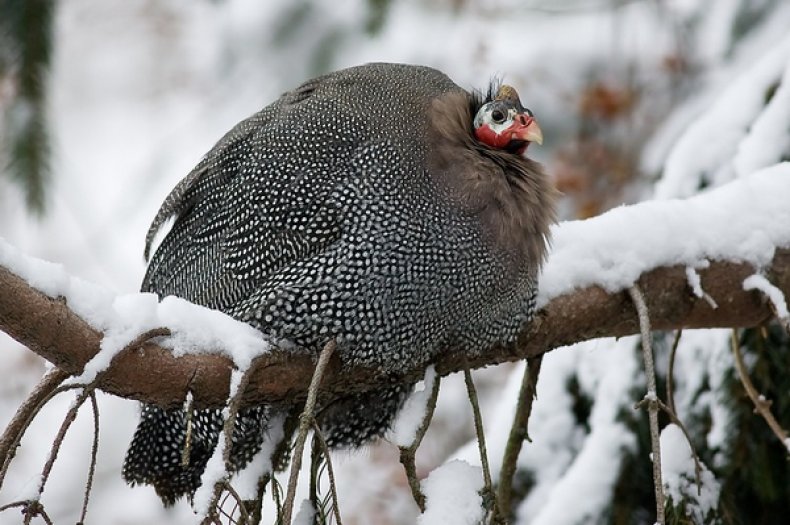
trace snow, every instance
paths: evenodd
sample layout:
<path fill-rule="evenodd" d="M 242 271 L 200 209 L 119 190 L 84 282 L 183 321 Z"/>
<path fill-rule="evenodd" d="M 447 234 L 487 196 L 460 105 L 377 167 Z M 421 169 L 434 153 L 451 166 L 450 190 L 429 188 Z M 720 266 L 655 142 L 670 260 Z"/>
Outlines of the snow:
<path fill-rule="evenodd" d="M 465 462 L 458 460 L 453 460 L 432 471 L 428 477 L 421 482 L 421 488 L 426 499 L 426 511 L 417 518 L 417 525 L 478 525 L 484 517 L 483 501 L 480 492 L 483 488 L 482 470 L 478 467 L 474 467 Z"/>
<path fill-rule="evenodd" d="M 527 497 L 517 509 L 517 523 L 569 525 L 587 522 L 608 506 L 623 458 L 636 444 L 619 418 L 623 411 L 633 412 L 636 399 L 631 396 L 635 388 L 642 388 L 639 355 L 633 351 L 638 338 L 629 337 L 618 340 L 607 339 L 585 342 L 562 348 L 544 357 L 538 384 L 538 399 L 534 402 L 529 424 L 530 442 L 524 443 L 518 462 L 518 469 L 528 474 L 534 483 Z M 507 385 L 503 388 L 490 421 L 486 426 L 486 440 L 493 478 L 498 478 L 525 364 L 520 362 L 511 372 Z M 582 395 L 589 397 L 594 407 L 589 419 L 589 431 L 576 421 L 573 412 L 574 400 L 568 392 L 568 383 L 573 380 L 577 381 Z M 475 465 L 480 464 L 477 442 L 473 439 L 451 456 Z"/>
<path fill-rule="evenodd" d="M 544 450 L 569 437 L 553 435 L 551 428 L 543 429 L 539 419 L 530 420 L 530 427 L 533 443 L 525 445 L 519 465 L 535 472 L 536 486 L 517 510 L 518 522 L 536 525 L 570 525 L 589 522 L 604 511 L 610 503 L 624 456 L 636 446 L 635 439 L 622 422 L 621 412 L 634 412 L 632 394 L 635 388 L 643 382 L 638 354 L 633 351 L 638 338 L 628 337 L 616 341 L 611 339 L 587 342 L 558 350 L 576 356 L 576 362 L 567 362 L 575 369 L 581 389 L 593 399 L 592 411 L 589 418 L 589 432 L 581 439 L 579 433 L 572 448 L 561 447 L 567 449 L 560 465 L 567 462 L 567 466 L 556 466 L 551 453 Z M 543 399 L 542 382 L 545 377 L 543 367 L 538 385 L 539 401 Z M 550 411 L 554 408 L 546 402 L 541 410 Z M 555 354 L 551 354 L 544 359 L 547 365 Z M 542 403 L 537 402 L 535 416 Z"/>
<path fill-rule="evenodd" d="M 423 422 L 426 412 L 427 405 L 435 382 L 440 379 L 437 376 L 434 365 L 430 365 L 426 370 L 422 386 L 418 385 L 415 390 L 406 401 L 402 409 L 392 427 L 389 438 L 393 443 L 400 447 L 409 447 L 414 443 L 417 433 Z"/>
<path fill-rule="evenodd" d="M 258 482 L 263 475 L 272 471 L 272 457 L 275 451 L 276 445 L 284 438 L 284 427 L 285 419 L 284 415 L 278 415 L 271 418 L 268 422 L 269 426 L 266 432 L 266 437 L 263 442 L 261 449 L 257 452 L 243 470 L 235 473 L 231 482 L 236 491 L 243 500 L 252 500 L 257 497 L 258 489 Z"/>
<path fill-rule="evenodd" d="M 212 454 L 207 463 L 200 480 L 200 485 L 197 490 L 192 501 L 192 506 L 196 514 L 199 524 L 208 515 L 213 498 L 215 485 L 226 477 L 227 473 L 223 456 L 227 445 L 224 432 L 220 432 L 217 444 Z"/>
<path fill-rule="evenodd" d="M 303 499 L 297 513 L 293 519 L 292 525 L 313 525 L 316 511 L 309 499 Z"/>
<path fill-rule="evenodd" d="M 203 307 L 170 295 L 159 301 L 155 294 L 147 293 L 122 294 L 115 296 L 108 290 L 67 274 L 63 266 L 27 256 L 0 238 L 0 264 L 24 279 L 33 287 L 53 298 L 63 297 L 72 310 L 96 330 L 104 333 L 100 351 L 87 363 L 83 374 L 74 380 L 78 382 L 91 382 L 96 374 L 108 367 L 112 358 L 138 336 L 153 329 L 165 327 L 171 330 L 172 335 L 161 340 L 162 345 L 173 349 L 176 356 L 191 353 L 220 353 L 230 357 L 239 369 L 246 369 L 254 358 L 270 350 L 271 345 L 261 333 L 245 323 L 238 321 L 223 313 Z"/>
<path fill-rule="evenodd" d="M 790 57 L 787 57 L 785 66 L 784 73 L 769 102 L 751 125 L 748 133 L 739 144 L 732 162 L 737 176 L 741 177 L 746 176 L 760 169 L 779 162 L 790 147 L 790 131 L 787 126 L 790 119 Z"/>
<path fill-rule="evenodd" d="M 701 278 L 697 271 L 697 268 L 706 268 L 710 266 L 709 261 L 705 260 L 695 268 L 692 266 L 686 266 L 686 275 L 689 286 L 690 286 L 695 297 L 701 298 L 708 302 L 709 306 L 714 309 L 719 307 L 713 298 L 702 289 Z"/>
<path fill-rule="evenodd" d="M 744 280 L 743 285 L 743 290 L 758 290 L 767 296 L 771 302 L 778 318 L 785 320 L 790 319 L 786 300 L 782 291 L 771 283 L 763 275 L 755 274 Z"/>
<path fill-rule="evenodd" d="M 243 494 L 253 499 L 257 493 L 257 482 L 261 475 L 272 470 L 271 459 L 275 448 L 283 436 L 284 415 L 271 419 L 268 438 L 244 470 L 238 474 L 242 477 L 243 487 Z M 223 479 L 228 477 L 224 457 L 228 445 L 224 429 L 220 434 L 218 442 L 201 477 L 200 486 L 196 492 L 193 501 L 193 507 L 198 515 L 202 517 L 206 516 L 213 497 L 214 486 Z M 239 366 L 232 370 L 229 389 L 228 401 L 222 411 L 223 421 L 228 420 L 230 409 L 229 405 L 236 395 L 246 372 L 248 371 L 251 360 L 245 360 L 243 367 Z"/>
<path fill-rule="evenodd" d="M 696 297 L 701 298 L 705 295 L 701 285 L 701 279 L 699 275 L 695 269 L 690 266 L 686 266 L 686 272 L 687 280 L 691 288 L 693 293 Z"/>
<path fill-rule="evenodd" d="M 729 83 L 710 108 L 683 132 L 668 156 L 662 178 L 656 186 L 655 194 L 657 198 L 681 197 L 693 195 L 702 184 L 719 184 L 738 176 L 749 175 L 754 169 L 765 167 L 780 160 L 782 146 L 787 144 L 787 133 L 777 121 L 788 114 L 787 91 L 790 87 L 785 85 L 769 106 L 764 107 L 764 97 L 769 88 L 780 79 L 790 63 L 790 37 L 786 37 L 782 42 L 776 44 L 748 70 Z M 737 151 L 738 155 L 733 162 L 730 154 Z"/>
<path fill-rule="evenodd" d="M 162 326 L 158 321 L 156 314 L 158 303 L 158 297 L 154 294 L 143 293 L 139 294 L 126 294 L 114 298 L 110 308 L 102 313 L 113 315 L 105 319 L 98 320 L 94 316 L 93 321 L 104 327 L 104 335 L 101 342 L 100 350 L 85 366 L 81 375 L 68 379 L 76 383 L 89 384 L 95 379 L 97 374 L 108 368 L 112 359 L 137 337 L 146 332 Z M 76 311 L 81 310 L 79 301 L 71 300 L 67 295 L 65 302 Z"/>
<path fill-rule="evenodd" d="M 708 513 L 718 507 L 719 497 L 721 487 L 711 472 L 705 465 L 701 464 L 700 480 L 701 486 L 696 484 L 695 465 L 691 448 L 682 431 L 677 425 L 669 424 L 662 430 L 660 438 L 661 450 L 661 472 L 666 495 L 676 504 L 682 501 L 687 501 L 686 510 L 693 523 L 708 523 Z"/>
<path fill-rule="evenodd" d="M 674 265 L 695 266 L 706 260 L 714 261 L 724 259 L 751 263 L 760 268 L 770 262 L 777 247 L 790 247 L 790 209 L 787 205 L 787 197 L 790 193 L 790 163 L 784 162 L 687 199 L 652 201 L 617 208 L 588 220 L 563 222 L 552 230 L 553 246 L 540 281 L 538 305 L 543 306 L 552 298 L 582 287 L 598 284 L 612 293 L 629 287 L 642 273 L 658 267 Z M 744 200 L 760 202 L 760 206 L 743 207 Z"/>
<path fill-rule="evenodd" d="M 710 427 L 705 437 L 707 447 L 721 455 L 720 460 L 727 454 L 727 445 L 730 440 L 733 422 L 728 400 L 728 385 L 734 372 L 729 341 L 731 334 L 730 329 L 718 329 L 714 330 L 684 330 L 675 355 L 674 396 L 677 416 L 688 425 L 693 421 L 710 421 Z M 714 467 L 718 467 L 718 460 L 714 457 Z M 698 429 L 690 427 L 690 432 L 695 433 Z"/>

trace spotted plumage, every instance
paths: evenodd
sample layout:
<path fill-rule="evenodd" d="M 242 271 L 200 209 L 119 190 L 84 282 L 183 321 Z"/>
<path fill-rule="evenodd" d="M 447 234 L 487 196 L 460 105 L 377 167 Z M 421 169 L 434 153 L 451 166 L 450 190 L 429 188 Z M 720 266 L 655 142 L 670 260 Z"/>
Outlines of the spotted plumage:
<path fill-rule="evenodd" d="M 539 164 L 505 149 L 493 148 L 475 139 L 472 122 L 476 112 L 491 98 L 465 92 L 439 71 L 424 67 L 389 64 L 372 64 L 344 70 L 311 80 L 232 129 L 167 197 L 148 232 L 146 255 L 161 224 L 175 216 L 174 225 L 152 257 L 141 289 L 164 295 L 172 294 L 227 313 L 274 337 L 314 351 L 333 338 L 343 363 L 371 365 L 395 374 L 417 362 L 429 362 L 443 348 L 472 355 L 496 343 L 511 340 L 533 313 L 537 273 L 544 256 L 549 224 L 553 221 L 553 193 Z M 189 463 L 181 462 L 186 432 L 185 412 L 146 406 L 124 465 L 124 478 L 133 483 L 152 483 L 166 504 L 194 491 L 222 424 L 218 411 L 195 411 Z M 378 389 L 344 398 L 323 409 L 319 419 L 328 442 L 334 447 L 357 446 L 385 432 L 410 389 L 410 385 Z M 234 466 L 241 469 L 266 439 L 273 413 L 289 410 L 289 406 L 252 408 L 241 413 L 233 441 Z"/>

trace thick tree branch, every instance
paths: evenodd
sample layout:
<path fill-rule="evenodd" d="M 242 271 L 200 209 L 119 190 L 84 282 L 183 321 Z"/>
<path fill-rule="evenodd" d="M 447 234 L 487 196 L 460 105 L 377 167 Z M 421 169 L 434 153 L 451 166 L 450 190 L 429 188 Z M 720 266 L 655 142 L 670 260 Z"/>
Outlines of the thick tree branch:
<path fill-rule="evenodd" d="M 715 310 L 703 299 L 694 296 L 688 285 L 685 266 L 660 267 L 644 273 L 637 283 L 645 296 L 655 330 L 684 328 L 753 327 L 772 317 L 771 308 L 757 291 L 743 291 L 742 281 L 759 270 L 749 264 L 730 261 L 712 261 L 709 267 L 699 271 L 703 288 L 719 305 Z M 98 388 L 115 395 L 168 406 L 181 406 L 188 391 L 192 391 L 197 406 L 223 406 L 227 399 L 232 361 L 225 356 L 203 354 L 174 357 L 169 350 L 149 342 L 119 354 L 98 381 Z M 598 337 L 619 337 L 639 333 L 638 319 L 626 291 L 610 293 L 596 285 L 554 298 L 542 309 L 513 345 L 495 347 L 469 359 L 469 366 L 477 368 L 536 356 L 561 346 Z M 27 282 L 0 266 L 0 329 L 69 374 L 78 374 L 99 349 L 102 335 L 74 313 L 63 299 L 53 299 L 29 286 Z M 314 369 L 314 357 L 275 350 L 261 358 L 244 397 L 245 404 L 304 397 Z M 337 393 L 357 391 L 385 382 L 419 381 L 428 363 L 414 363 L 409 373 L 399 377 L 383 377 L 377 370 L 361 367 L 341 370 L 341 363 L 335 353 L 327 370 L 321 389 Z M 773 284 L 790 297 L 790 249 L 777 250 L 771 265 L 762 269 Z M 444 375 L 464 369 L 462 356 L 447 348 L 435 364 L 439 374 Z"/>

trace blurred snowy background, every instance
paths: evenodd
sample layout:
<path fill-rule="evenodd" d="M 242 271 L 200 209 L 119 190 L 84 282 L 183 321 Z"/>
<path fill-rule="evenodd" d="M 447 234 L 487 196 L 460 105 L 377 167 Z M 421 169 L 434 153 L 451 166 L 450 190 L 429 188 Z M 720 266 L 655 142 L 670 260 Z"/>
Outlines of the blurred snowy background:
<path fill-rule="evenodd" d="M 563 192 L 562 217 L 581 218 L 653 196 L 656 181 L 660 198 L 681 197 L 788 158 L 790 111 L 790 3 L 778 0 L 303 0 L 261 2 L 254 0 L 63 0 L 53 4 L 50 65 L 41 106 L 19 95 L 17 54 L 6 34 L 0 38 L 0 236 L 29 254 L 63 264 L 70 273 L 122 293 L 136 290 L 145 268 L 142 257 L 144 233 L 164 196 L 232 125 L 268 104 L 284 91 L 317 74 L 370 61 L 416 62 L 441 69 L 465 88 L 483 87 L 494 74 L 514 85 L 540 121 L 547 144 L 529 151 L 548 166 Z M 545 359 L 530 431 L 534 441 L 523 450 L 516 486 L 519 524 L 650 523 L 652 487 L 640 420 L 645 416 L 631 408 L 644 386 L 633 339 L 594 342 L 551 354 Z M 728 332 L 686 333 L 679 354 L 677 404 L 707 451 L 708 466 L 720 472 L 735 468 L 728 462 L 733 411 L 723 393 L 731 370 L 726 344 Z M 88 517 L 92 523 L 188 523 L 195 520 L 186 502 L 164 511 L 149 487 L 129 489 L 120 478 L 121 461 L 137 421 L 137 403 L 102 396 L 99 465 Z M 345 523 L 412 524 L 417 513 L 392 445 L 384 443 L 337 457 L 338 489 Z M 436 415 L 417 460 L 422 475 L 453 456 L 476 461 L 469 443 L 473 431 L 462 378 L 445 379 Z M 86 409 L 67 438 L 42 501 L 57 524 L 79 519 L 93 423 Z M 0 495 L 0 505 L 33 491 L 54 434 L 73 396 L 65 394 L 49 405 L 27 434 Z M 495 465 L 500 459 L 522 366 L 508 365 L 476 373 Z M 0 427 L 44 371 L 42 361 L 0 333 Z M 13 146 L 14 138 L 38 110 L 45 118 L 48 146 L 36 154 L 45 155 L 42 209 L 37 213 Z M 0 523 L 20 523 L 18 511 L 0 513 Z M 769 498 L 787 500 L 785 487 Z"/>

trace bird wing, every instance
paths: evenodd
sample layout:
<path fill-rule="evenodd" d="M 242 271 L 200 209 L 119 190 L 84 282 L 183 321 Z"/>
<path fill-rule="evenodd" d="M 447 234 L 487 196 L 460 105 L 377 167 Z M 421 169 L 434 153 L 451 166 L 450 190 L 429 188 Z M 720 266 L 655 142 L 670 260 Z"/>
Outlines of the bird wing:
<path fill-rule="evenodd" d="M 319 77 L 288 93 L 262 111 L 234 127 L 168 196 L 150 228 L 146 245 L 147 254 L 156 233 L 171 216 L 177 219 L 152 258 L 141 288 L 146 291 L 176 295 L 199 304 L 228 311 L 266 281 L 276 279 L 279 270 L 321 252 L 338 240 L 347 214 L 360 212 L 349 209 L 337 199 L 361 175 L 375 179 L 377 159 L 364 152 L 374 144 L 391 143 L 414 166 L 421 166 L 419 157 L 427 124 L 425 112 L 432 99 L 442 93 L 460 90 L 445 75 L 429 68 L 384 64 L 374 64 Z"/>
<path fill-rule="evenodd" d="M 300 154 L 296 151 L 304 146 L 296 141 L 285 147 L 275 138 L 282 135 L 282 120 L 271 118 L 273 111 L 265 110 L 230 132 L 166 198 L 149 231 L 146 252 L 157 231 L 172 216 L 175 222 L 152 258 L 142 285 L 143 291 L 153 291 L 163 295 L 176 295 L 212 308 L 227 309 L 246 297 L 265 280 L 286 265 L 318 253 L 337 240 L 341 232 L 342 221 L 341 212 L 330 196 L 337 186 L 343 184 L 347 176 L 343 161 L 347 147 L 337 143 L 332 163 Z"/>

